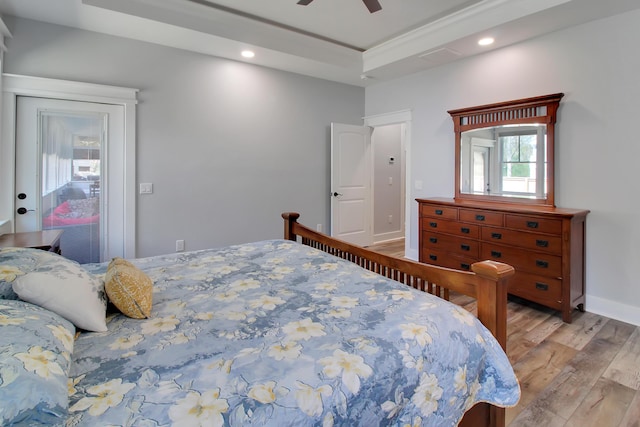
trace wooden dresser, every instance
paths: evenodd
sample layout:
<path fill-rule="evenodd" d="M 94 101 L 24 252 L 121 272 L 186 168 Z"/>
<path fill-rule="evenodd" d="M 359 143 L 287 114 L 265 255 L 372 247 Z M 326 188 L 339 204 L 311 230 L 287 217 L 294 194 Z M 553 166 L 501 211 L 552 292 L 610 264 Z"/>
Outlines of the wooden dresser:
<path fill-rule="evenodd" d="M 515 276 L 510 280 L 509 293 L 560 311 L 565 322 L 571 322 L 573 307 L 584 312 L 585 294 L 585 223 L 589 211 L 532 205 L 517 205 L 435 198 L 431 199 L 417 199 L 419 206 L 419 257 L 421 262 L 457 269 L 468 270 L 473 262 L 489 259 L 511 264 L 516 270 Z"/>

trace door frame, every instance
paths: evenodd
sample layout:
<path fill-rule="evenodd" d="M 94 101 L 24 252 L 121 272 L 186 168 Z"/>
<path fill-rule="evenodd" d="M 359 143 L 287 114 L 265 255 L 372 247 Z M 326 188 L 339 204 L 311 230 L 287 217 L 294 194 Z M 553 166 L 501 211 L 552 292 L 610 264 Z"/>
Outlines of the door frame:
<path fill-rule="evenodd" d="M 402 198 L 400 209 L 400 226 L 398 230 L 377 234 L 372 230 L 372 241 L 374 245 L 381 243 L 394 241 L 405 237 L 405 190 L 406 183 L 405 170 L 406 161 L 404 145 L 405 133 L 405 128 L 404 123 L 397 124 L 385 125 L 372 128 L 371 148 L 373 153 L 372 158 L 372 209 L 373 213 L 372 218 L 372 229 L 375 228 L 376 210 L 375 212 L 376 192 L 376 183 L 375 185 L 376 171 L 375 165 L 376 159 L 376 145 L 380 143 L 381 139 L 379 135 L 375 135 L 378 128 L 384 128 L 390 126 L 397 126 L 398 132 L 400 139 L 400 153 L 395 162 L 400 165 L 399 191 Z"/>
<path fill-rule="evenodd" d="M 405 257 L 415 260 L 417 260 L 418 250 L 412 251 L 410 246 L 411 240 L 410 236 L 411 212 L 411 199 L 410 195 L 411 189 L 410 183 L 411 171 L 411 139 L 412 110 L 408 109 L 398 111 L 367 116 L 363 117 L 364 125 L 375 128 L 375 127 L 395 124 L 404 124 L 403 144 L 404 148 L 403 159 L 405 168 L 404 185 L 404 197 L 405 201 L 404 206 L 404 224 L 405 246 Z"/>
<path fill-rule="evenodd" d="M 7 219 L 11 221 L 10 231 L 14 233 L 15 227 L 13 215 L 16 208 L 15 199 L 16 110 L 18 96 L 25 96 L 118 105 L 124 107 L 124 144 L 122 153 L 123 193 L 124 210 L 123 215 L 123 226 L 124 258 L 132 258 L 136 257 L 136 195 L 135 191 L 136 169 L 136 110 L 138 89 L 20 75 L 4 73 L 2 81 L 2 122 L 0 148 L 0 219 Z"/>

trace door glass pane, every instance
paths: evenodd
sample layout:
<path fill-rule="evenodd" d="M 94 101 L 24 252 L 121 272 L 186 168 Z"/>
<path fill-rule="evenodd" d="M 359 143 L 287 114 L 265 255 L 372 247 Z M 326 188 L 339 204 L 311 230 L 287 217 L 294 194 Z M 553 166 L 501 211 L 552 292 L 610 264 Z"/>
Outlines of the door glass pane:
<path fill-rule="evenodd" d="M 61 248 L 63 256 L 84 263 L 100 261 L 101 195 L 101 164 L 105 118 L 105 114 L 83 114 L 48 111 L 41 111 L 39 117 L 40 130 L 39 135 L 42 149 L 41 166 L 41 185 L 42 229 L 62 229 Z"/>

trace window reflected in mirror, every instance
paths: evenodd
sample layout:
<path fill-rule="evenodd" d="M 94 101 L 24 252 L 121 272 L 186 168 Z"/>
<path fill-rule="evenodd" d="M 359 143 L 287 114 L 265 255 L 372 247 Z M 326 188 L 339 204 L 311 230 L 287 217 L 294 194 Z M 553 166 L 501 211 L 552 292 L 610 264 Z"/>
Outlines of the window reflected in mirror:
<path fill-rule="evenodd" d="M 505 125 L 471 130 L 461 133 L 460 172 L 460 191 L 464 194 L 487 195 L 544 199 L 547 193 L 547 170 L 546 125 Z"/>

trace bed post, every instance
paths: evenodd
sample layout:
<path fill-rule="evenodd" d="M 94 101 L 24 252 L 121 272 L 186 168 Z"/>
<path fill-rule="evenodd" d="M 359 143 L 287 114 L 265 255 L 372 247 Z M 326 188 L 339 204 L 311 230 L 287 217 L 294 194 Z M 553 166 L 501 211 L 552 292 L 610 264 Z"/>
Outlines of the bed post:
<path fill-rule="evenodd" d="M 284 220 L 284 239 L 289 240 L 296 241 L 296 235 L 293 231 L 293 226 L 297 221 L 300 215 L 299 213 L 291 212 L 286 212 L 281 215 Z"/>
<path fill-rule="evenodd" d="M 478 319 L 491 331 L 505 352 L 506 352 L 507 336 L 506 324 L 507 302 L 507 279 L 512 276 L 515 272 L 514 268 L 506 264 L 490 261 L 483 261 L 472 265 L 472 271 L 479 277 L 481 282 L 478 287 L 477 292 Z M 505 426 L 505 409 L 489 405 L 489 426 L 501 427 Z"/>
<path fill-rule="evenodd" d="M 514 268 L 509 265 L 497 262 L 489 261 L 484 261 L 472 264 L 472 271 L 477 274 L 481 280 L 481 284 L 478 288 L 477 292 L 478 308 L 478 317 L 487 328 L 493 332 L 497 340 L 506 352 L 506 343 L 507 333 L 506 328 L 507 284 L 507 279 L 512 276 L 515 272 Z"/>

